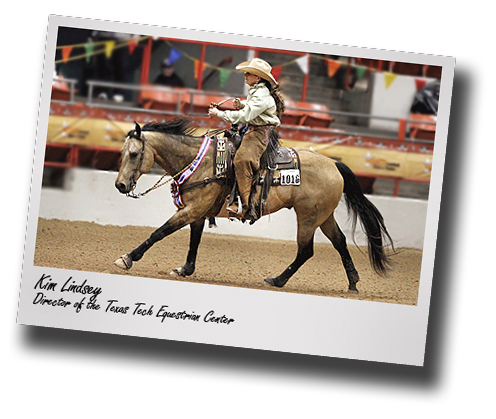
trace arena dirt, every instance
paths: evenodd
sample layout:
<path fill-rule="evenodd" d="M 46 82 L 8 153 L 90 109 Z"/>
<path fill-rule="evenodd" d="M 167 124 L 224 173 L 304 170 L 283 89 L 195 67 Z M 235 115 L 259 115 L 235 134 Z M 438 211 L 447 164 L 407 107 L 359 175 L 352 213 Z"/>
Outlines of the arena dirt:
<path fill-rule="evenodd" d="M 394 267 L 388 278 L 379 277 L 370 266 L 365 248 L 360 248 L 350 245 L 350 252 L 360 276 L 359 294 L 348 292 L 346 275 L 339 256 L 331 243 L 315 243 L 315 254 L 290 280 L 283 289 L 276 289 L 265 283 L 264 278 L 277 276 L 294 260 L 297 248 L 294 242 L 227 235 L 211 234 L 207 226 L 203 235 L 196 264 L 196 272 L 188 278 L 172 278 L 169 272 L 185 263 L 189 242 L 189 230 L 185 229 L 177 232 L 154 245 L 139 262 L 135 262 L 131 270 L 125 272 L 112 264 L 114 260 L 141 244 L 152 232 L 154 228 L 129 226 L 123 227 L 84 222 L 39 219 L 34 264 L 38 266 L 162 279 L 171 279 L 222 286 L 230 286 L 266 290 L 272 292 L 286 292 L 410 305 L 417 305 L 422 251 L 415 249 L 401 248 L 393 257 Z"/>

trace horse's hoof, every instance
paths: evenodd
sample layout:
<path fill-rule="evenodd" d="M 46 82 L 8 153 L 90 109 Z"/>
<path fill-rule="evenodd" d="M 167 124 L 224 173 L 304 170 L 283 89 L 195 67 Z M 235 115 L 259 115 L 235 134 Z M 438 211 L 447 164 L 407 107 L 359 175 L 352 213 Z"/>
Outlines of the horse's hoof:
<path fill-rule="evenodd" d="M 170 272 L 170 275 L 173 277 L 185 277 L 186 275 L 182 272 L 182 268 L 177 268 Z"/>
<path fill-rule="evenodd" d="M 129 255 L 127 254 L 120 257 L 120 258 L 115 261 L 114 260 L 114 265 L 124 270 L 129 270 L 132 266 L 132 261 Z"/>
<path fill-rule="evenodd" d="M 359 292 L 355 284 L 349 286 L 349 292 L 351 293 L 358 294 Z"/>
<path fill-rule="evenodd" d="M 281 288 L 286 284 L 284 283 L 282 283 L 282 284 L 276 281 L 276 278 L 268 278 L 264 279 L 264 281 L 271 285 L 276 287 Z"/>

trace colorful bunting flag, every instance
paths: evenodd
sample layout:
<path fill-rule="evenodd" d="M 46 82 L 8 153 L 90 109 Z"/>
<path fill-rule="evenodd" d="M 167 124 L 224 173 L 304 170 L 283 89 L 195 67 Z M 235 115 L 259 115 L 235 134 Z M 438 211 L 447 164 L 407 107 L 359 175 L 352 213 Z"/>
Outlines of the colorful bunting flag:
<path fill-rule="evenodd" d="M 231 73 L 231 70 L 219 68 L 218 70 L 219 72 L 220 82 L 220 86 L 223 87 L 229 77 Z"/>
<path fill-rule="evenodd" d="M 132 55 L 133 54 L 137 44 L 138 43 L 137 38 L 133 38 L 135 37 L 128 39 L 128 46 L 130 55 Z"/>
<path fill-rule="evenodd" d="M 105 41 L 105 54 L 107 58 L 110 58 L 112 55 L 115 44 L 115 40 Z"/>
<path fill-rule="evenodd" d="M 328 77 L 333 78 L 336 73 L 341 66 L 342 64 L 341 62 L 332 60 L 330 59 L 326 59 L 328 73 Z"/>
<path fill-rule="evenodd" d="M 85 44 L 86 58 L 86 62 L 89 63 L 94 50 L 94 44 L 92 43 L 87 43 L 89 44 Z"/>
<path fill-rule="evenodd" d="M 344 63 L 340 61 L 325 58 L 327 70 L 327 74 L 329 78 L 333 78 Z M 303 74 L 307 75 L 310 71 L 310 54 L 306 54 L 287 64 L 296 62 Z M 204 63 L 200 69 L 200 61 L 187 55 L 185 56 L 194 62 L 194 78 L 198 79 L 209 64 Z M 378 71 L 362 65 L 349 65 L 354 69 L 358 80 L 362 79 L 369 71 Z M 91 42 L 84 45 L 85 54 L 74 58 L 80 58 L 85 57 L 87 64 L 95 52 L 95 44 Z M 385 88 L 388 90 L 398 75 L 390 71 L 383 71 L 384 76 Z M 172 64 L 185 54 L 171 46 L 169 54 L 168 61 Z M 230 76 L 232 70 L 219 68 L 220 87 L 223 87 Z M 116 45 L 116 41 L 111 40 L 104 42 L 104 49 L 106 57 L 110 58 Z M 74 46 L 66 46 L 61 48 L 63 64 L 68 62 Z M 132 37 L 127 40 L 130 54 L 133 54 L 140 39 Z M 286 64 L 272 68 L 272 74 L 276 80 L 279 80 L 283 68 Z M 419 91 L 426 85 L 426 79 L 415 79 L 417 92 Z M 423 65 L 424 73 L 428 69 L 429 65 Z M 393 62 L 390 70 L 395 66 Z M 77 48 L 83 45 L 76 45 Z M 101 50 L 96 52 L 101 53 Z"/>
<path fill-rule="evenodd" d="M 299 66 L 302 71 L 305 75 L 308 74 L 309 70 L 309 63 L 308 54 L 298 59 L 297 58 L 296 62 Z"/>
<path fill-rule="evenodd" d="M 72 46 L 68 46 L 63 48 L 62 49 L 62 54 L 63 62 L 66 64 L 70 56 L 71 52 L 73 48 Z"/>
<path fill-rule="evenodd" d="M 367 67 L 363 66 L 355 65 L 357 79 L 359 80 L 363 78 L 367 70 Z"/>
<path fill-rule="evenodd" d="M 278 67 L 273 67 L 271 72 L 276 81 L 278 81 L 281 73 L 282 71 L 282 66 L 276 66 Z"/>
<path fill-rule="evenodd" d="M 200 67 L 200 61 L 195 59 L 194 60 L 194 75 L 195 79 L 198 79 L 203 72 L 205 68 L 205 64 L 203 64 L 201 70 Z"/>
<path fill-rule="evenodd" d="M 171 48 L 168 59 L 170 64 L 171 64 L 178 60 L 182 55 L 183 54 L 174 48 Z"/>
<path fill-rule="evenodd" d="M 426 80 L 424 79 L 415 79 L 416 87 L 416 91 L 418 92 L 425 86 L 426 82 Z"/>
<path fill-rule="evenodd" d="M 389 72 L 385 72 L 383 73 L 384 75 L 385 85 L 386 89 L 388 89 L 397 77 L 397 74 Z"/>

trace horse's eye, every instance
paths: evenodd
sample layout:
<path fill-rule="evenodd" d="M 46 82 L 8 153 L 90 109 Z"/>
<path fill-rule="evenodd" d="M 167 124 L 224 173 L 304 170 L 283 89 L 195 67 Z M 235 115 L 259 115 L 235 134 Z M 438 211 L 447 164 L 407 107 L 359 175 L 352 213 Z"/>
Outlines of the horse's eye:
<path fill-rule="evenodd" d="M 131 152 L 130 154 L 130 158 L 132 159 L 136 159 L 138 155 L 138 153 L 136 152 Z"/>

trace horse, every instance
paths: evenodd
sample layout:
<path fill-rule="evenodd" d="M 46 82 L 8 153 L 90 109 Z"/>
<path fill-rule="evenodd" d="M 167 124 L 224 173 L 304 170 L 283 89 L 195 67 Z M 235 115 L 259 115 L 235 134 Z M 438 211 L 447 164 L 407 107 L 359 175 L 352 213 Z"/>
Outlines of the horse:
<path fill-rule="evenodd" d="M 227 198 L 231 192 L 231 187 L 222 176 L 212 176 L 216 158 L 213 147 L 203 150 L 200 163 L 197 157 L 204 146 L 206 136 L 195 136 L 196 125 L 190 118 L 175 118 L 165 123 L 152 122 L 142 126 L 135 122 L 135 128 L 128 133 L 121 151 L 121 163 L 115 186 L 120 193 L 132 196 L 140 175 L 150 172 L 154 162 L 175 180 L 191 168 L 193 162 L 197 165 L 196 169 L 181 187 L 181 204 L 175 214 L 136 248 L 117 259 L 113 264 L 127 271 L 156 243 L 185 226 L 190 225 L 189 251 L 184 265 L 172 271 L 172 275 L 186 277 L 194 273 L 197 254 L 206 218 L 211 217 L 229 217 L 226 207 Z M 282 288 L 301 266 L 314 255 L 314 234 L 318 227 L 329 240 L 340 255 L 347 276 L 349 292 L 358 293 L 357 285 L 359 276 L 349 252 L 345 236 L 335 220 L 334 212 L 344 194 L 348 212 L 352 220 L 354 233 L 358 218 L 367 237 L 370 264 L 378 275 L 385 276 L 391 269 L 391 254 L 385 250 L 390 245 L 394 251 L 393 243 L 380 212 L 362 192 L 356 176 L 346 165 L 305 148 L 295 148 L 301 164 L 300 185 L 271 186 L 268 196 L 269 205 L 264 208 L 262 216 L 274 213 L 283 208 L 294 209 L 297 217 L 297 253 L 293 262 L 278 276 L 264 279 L 266 283 L 274 287 Z"/>

